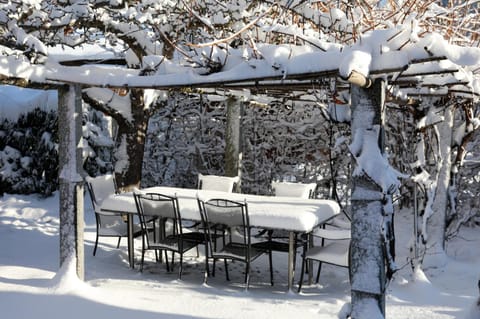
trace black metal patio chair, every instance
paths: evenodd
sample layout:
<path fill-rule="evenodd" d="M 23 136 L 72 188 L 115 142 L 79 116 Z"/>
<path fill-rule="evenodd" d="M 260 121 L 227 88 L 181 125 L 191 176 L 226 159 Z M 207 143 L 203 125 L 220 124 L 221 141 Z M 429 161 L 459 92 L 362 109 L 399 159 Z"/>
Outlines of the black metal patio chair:
<path fill-rule="evenodd" d="M 200 242 L 204 242 L 204 235 L 200 236 L 192 236 L 187 233 L 185 233 L 181 224 L 182 219 L 178 206 L 178 198 L 157 193 L 148 193 L 134 192 L 134 196 L 143 236 L 142 239 L 142 246 L 141 269 L 143 271 L 145 252 L 149 250 L 153 250 L 161 254 L 165 252 L 165 259 L 167 271 L 173 271 L 174 259 L 175 253 L 179 254 L 180 258 L 179 265 L 179 272 L 178 276 L 181 280 L 183 269 L 183 261 L 184 253 L 197 246 Z M 171 267 L 168 258 L 168 252 L 172 253 Z M 153 230 L 149 227 L 149 223 L 153 223 Z"/>
<path fill-rule="evenodd" d="M 255 248 L 251 244 L 251 234 L 247 204 L 226 199 L 212 199 L 205 202 L 199 201 L 201 208 L 200 210 L 206 227 L 203 227 L 208 241 L 208 254 L 206 264 L 206 278 L 209 274 L 208 259 L 214 260 L 211 275 L 215 277 L 215 271 L 216 261 L 220 259 L 224 260 L 226 279 L 230 280 L 227 260 L 234 261 L 239 261 L 245 263 L 245 280 L 246 290 L 249 286 L 250 278 L 251 263 L 260 256 L 265 253 L 265 250 Z M 228 236 L 224 235 L 226 229 L 231 229 L 233 228 L 240 229 L 242 236 L 237 236 L 230 231 L 228 232 Z M 224 239 L 222 245 L 218 245 L 217 240 L 220 236 Z M 270 264 L 270 270 L 272 269 Z"/>

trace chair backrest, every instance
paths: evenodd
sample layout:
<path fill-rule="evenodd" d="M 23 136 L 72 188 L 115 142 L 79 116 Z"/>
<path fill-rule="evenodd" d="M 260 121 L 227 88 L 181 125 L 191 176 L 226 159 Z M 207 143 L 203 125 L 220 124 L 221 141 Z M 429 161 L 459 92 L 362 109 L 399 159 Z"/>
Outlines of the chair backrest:
<path fill-rule="evenodd" d="M 100 206 L 104 199 L 105 199 L 110 195 L 116 193 L 116 185 L 114 177 L 112 174 L 100 175 L 102 176 L 93 177 L 87 176 L 85 179 L 87 188 L 89 192 L 95 212 L 99 212 Z"/>
<path fill-rule="evenodd" d="M 241 226 L 242 227 L 248 227 L 249 225 L 247 207 L 246 203 L 242 203 L 229 200 L 225 199 L 212 199 L 204 203 L 204 207 L 206 216 L 206 222 L 213 224 L 220 224 L 225 225 L 231 227 Z"/>
<path fill-rule="evenodd" d="M 134 191 L 134 198 L 141 227 L 143 232 L 147 232 L 147 222 L 153 218 L 157 217 L 164 220 L 172 220 L 173 234 L 182 234 L 182 227 L 180 227 L 181 218 L 179 209 L 178 208 L 178 201 L 177 197 L 168 196 L 163 194 L 155 193 L 145 193 Z"/>
<path fill-rule="evenodd" d="M 244 249 L 247 251 L 251 244 L 251 239 L 247 203 L 237 202 L 225 199 L 212 199 L 205 202 L 199 201 L 200 209 L 203 214 L 202 219 L 206 227 L 204 227 L 206 233 L 206 237 L 210 238 L 209 245 L 212 253 L 217 245 L 212 245 L 213 237 L 211 236 L 212 232 L 216 233 L 217 230 L 222 230 L 230 228 L 235 228 L 243 235 L 236 239 L 230 236 L 230 240 L 236 241 L 240 240 L 244 246 Z M 248 252 L 244 255 L 248 257 Z"/>
<path fill-rule="evenodd" d="M 282 182 L 271 182 L 271 186 L 275 196 L 295 197 L 302 198 L 314 198 L 317 185 L 316 183 L 304 183 Z"/>
<path fill-rule="evenodd" d="M 169 196 L 158 193 L 144 193 L 134 192 L 134 196 L 138 211 L 140 213 L 145 216 L 158 217 L 164 218 L 179 219 L 180 217 L 180 213 L 178 209 L 178 201 L 176 197 Z"/>
<path fill-rule="evenodd" d="M 232 177 L 212 175 L 208 175 L 198 174 L 198 189 L 211 190 L 227 192 L 234 192 L 235 189 L 240 180 L 238 176 Z"/>

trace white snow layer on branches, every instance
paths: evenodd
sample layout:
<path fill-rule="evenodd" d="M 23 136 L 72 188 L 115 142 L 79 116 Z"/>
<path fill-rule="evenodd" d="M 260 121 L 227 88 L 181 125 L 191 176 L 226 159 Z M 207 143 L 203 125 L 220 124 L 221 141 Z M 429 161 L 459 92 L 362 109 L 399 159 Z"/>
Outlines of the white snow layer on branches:
<path fill-rule="evenodd" d="M 34 51 L 42 54 L 46 56 L 48 51 L 46 46 L 39 40 L 33 36 L 27 33 L 21 28 L 17 25 L 15 21 L 10 21 L 8 24 L 9 29 L 15 37 L 18 45 L 25 46 Z"/>
<path fill-rule="evenodd" d="M 133 121 L 131 110 L 131 105 L 130 100 L 128 96 L 121 96 L 117 94 L 111 89 L 97 88 L 89 88 L 84 90 L 85 93 L 93 99 L 102 103 L 107 107 L 114 108 L 119 113 L 126 119 L 131 122 Z"/>
<path fill-rule="evenodd" d="M 178 52 L 173 53 L 174 58 L 170 60 L 159 54 L 162 46 L 153 35 L 154 30 L 143 30 L 134 25 L 114 21 L 105 13 L 98 18 L 136 39 L 149 55 L 143 58 L 143 67 L 155 71 L 146 76 L 140 74 L 139 70 L 115 66 L 88 65 L 80 67 L 71 67 L 59 65 L 58 55 L 49 55 L 44 65 L 32 64 L 27 57 L 4 46 L 0 46 L 0 74 L 7 77 L 22 78 L 32 82 L 43 83 L 53 81 L 82 84 L 103 87 L 127 87 L 158 88 L 172 86 L 193 86 L 197 84 L 220 83 L 270 78 L 284 79 L 288 76 L 317 73 L 328 71 L 339 71 L 341 76 L 348 77 L 353 70 L 367 76 L 374 71 L 391 70 L 403 70 L 408 66 L 408 73 L 420 70 L 421 64 L 411 64 L 418 59 L 445 56 L 451 62 L 441 64 L 440 69 L 452 68 L 463 69 L 451 76 L 443 76 L 427 80 L 447 91 L 445 84 L 460 79 L 467 81 L 472 93 L 480 93 L 480 82 L 472 73 L 473 68 L 468 67 L 480 65 L 480 48 L 453 46 L 438 33 L 426 33 L 419 27 L 414 17 L 409 18 L 404 24 L 381 30 L 372 30 L 363 34 L 355 44 L 349 46 L 316 41 L 299 46 L 281 44 L 277 45 L 256 43 L 254 47 L 245 45 L 240 48 L 222 47 L 217 46 L 210 50 L 204 49 L 211 61 L 218 61 L 222 67 L 207 75 L 202 75 L 202 68 L 195 67 L 191 62 L 199 57 L 186 57 Z M 27 46 L 43 54 L 52 53 L 37 39 L 19 28 L 15 23 L 10 22 L 8 31 L 14 35 L 17 42 Z M 265 24 L 264 31 L 274 30 L 305 38 L 300 28 L 280 28 Z M 328 18 L 341 24 L 345 22 L 343 15 L 336 11 L 331 11 Z M 120 46 L 107 49 L 115 56 L 122 56 L 124 47 Z M 118 110 L 122 113 L 128 111 L 121 102 Z M 397 96 L 406 96 L 399 91 Z M 104 45 L 105 39 L 99 41 Z M 138 63 L 130 59 L 130 63 Z"/>
<path fill-rule="evenodd" d="M 126 137 L 122 135 L 122 139 L 115 151 L 115 156 L 116 160 L 115 167 L 115 172 L 121 174 L 125 173 L 125 171 L 129 166 L 129 159 L 127 149 L 127 144 Z"/>

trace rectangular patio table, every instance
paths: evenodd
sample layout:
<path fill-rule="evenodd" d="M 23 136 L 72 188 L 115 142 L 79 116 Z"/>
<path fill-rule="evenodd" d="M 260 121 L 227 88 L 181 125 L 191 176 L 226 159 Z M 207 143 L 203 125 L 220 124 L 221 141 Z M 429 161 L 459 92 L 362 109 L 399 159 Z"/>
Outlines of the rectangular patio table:
<path fill-rule="evenodd" d="M 288 289 L 292 288 L 294 279 L 293 266 L 295 250 L 294 245 L 294 234 L 303 234 L 311 232 L 314 228 L 323 224 L 341 212 L 337 202 L 332 200 L 316 199 L 305 199 L 294 197 L 256 195 L 205 190 L 168 187 L 152 187 L 140 190 L 145 193 L 152 192 L 178 197 L 179 209 L 183 220 L 201 221 L 197 198 L 205 201 L 216 198 L 232 200 L 242 202 L 247 201 L 250 223 L 251 227 L 280 230 L 285 230 L 289 232 L 288 275 Z M 128 226 L 128 254 L 130 267 L 134 269 L 133 217 L 137 212 L 133 193 L 112 194 L 102 202 L 101 211 L 116 212 L 126 214 Z"/>

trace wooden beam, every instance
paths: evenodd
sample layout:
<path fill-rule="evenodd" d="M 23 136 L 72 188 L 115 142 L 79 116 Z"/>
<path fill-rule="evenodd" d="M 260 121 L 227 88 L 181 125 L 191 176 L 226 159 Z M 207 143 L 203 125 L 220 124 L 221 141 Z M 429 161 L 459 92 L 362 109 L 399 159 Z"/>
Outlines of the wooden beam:
<path fill-rule="evenodd" d="M 353 70 L 350 74 L 345 80 L 352 84 L 364 88 L 369 88 L 372 84 L 373 83 L 371 79 L 365 76 L 359 72 Z"/>
<path fill-rule="evenodd" d="M 126 59 L 122 58 L 111 58 L 107 59 L 86 59 L 70 60 L 60 61 L 59 64 L 65 66 L 81 66 L 91 64 L 112 65 L 116 65 L 123 66 L 127 65 Z"/>
<path fill-rule="evenodd" d="M 409 77 L 422 76 L 435 75 L 448 74 L 452 74 L 460 71 L 457 69 L 446 69 L 448 70 L 429 71 L 413 73 L 409 73 L 405 72 L 398 76 L 398 78 Z"/>

